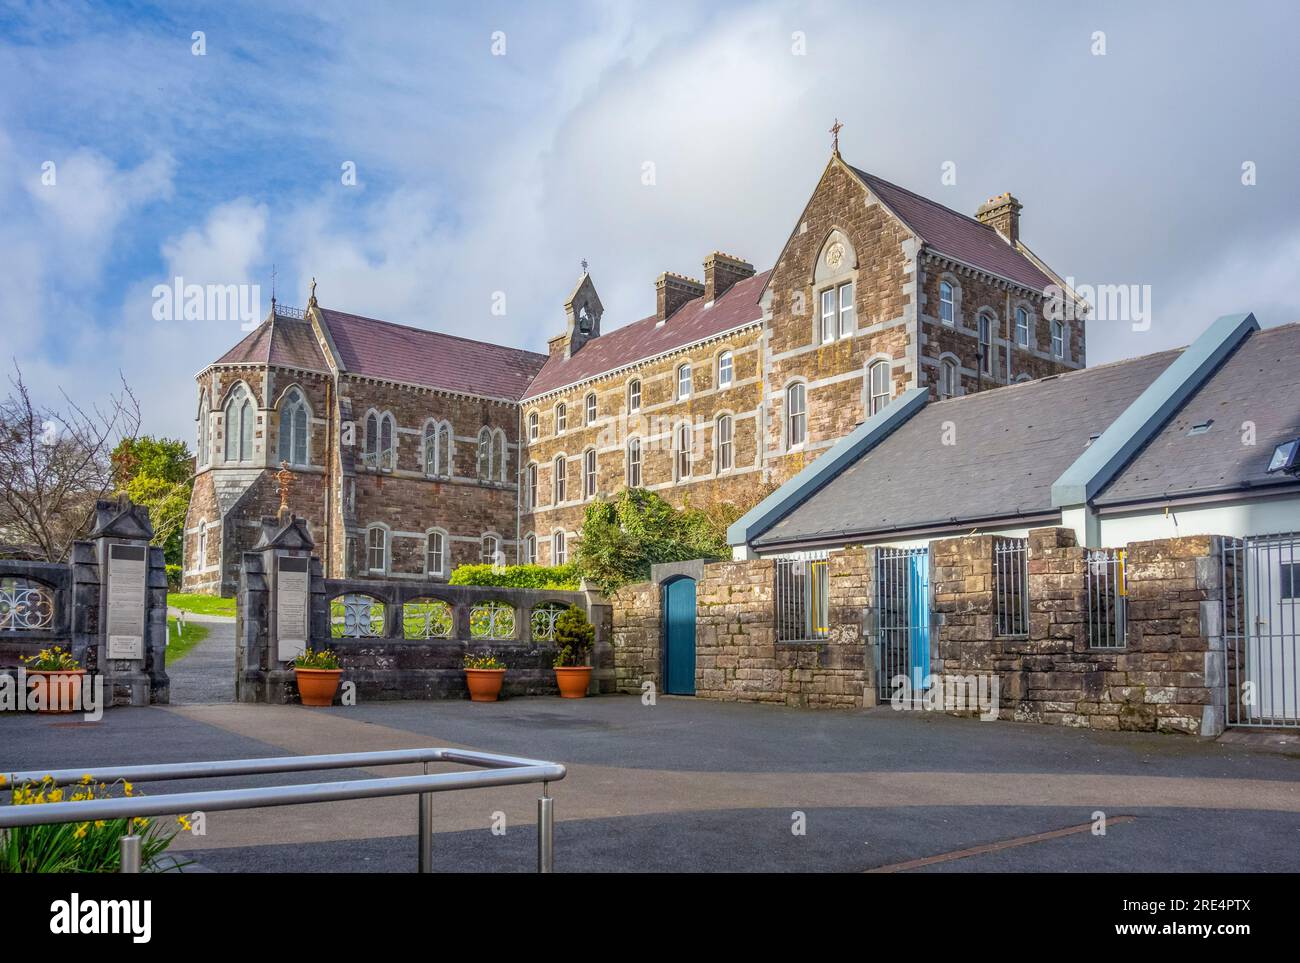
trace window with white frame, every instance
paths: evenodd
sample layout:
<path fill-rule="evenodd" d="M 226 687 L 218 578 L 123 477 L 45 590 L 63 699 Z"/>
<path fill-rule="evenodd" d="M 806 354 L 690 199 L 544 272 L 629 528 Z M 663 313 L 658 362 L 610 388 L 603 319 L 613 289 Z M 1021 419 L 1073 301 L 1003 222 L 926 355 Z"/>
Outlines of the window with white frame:
<path fill-rule="evenodd" d="M 250 461 L 253 457 L 253 442 L 255 411 L 251 395 L 244 385 L 240 384 L 233 390 L 224 410 L 224 456 L 226 461 Z"/>
<path fill-rule="evenodd" d="M 1051 326 L 1052 342 L 1052 352 L 1055 357 L 1060 358 L 1064 358 L 1065 348 L 1065 330 L 1063 322 L 1054 319 Z"/>
<path fill-rule="evenodd" d="M 981 371 L 986 374 L 991 374 L 993 369 L 992 331 L 992 322 L 988 315 L 980 314 L 978 322 L 978 334 Z"/>
<path fill-rule="evenodd" d="M 528 417 L 528 436 L 530 441 L 537 441 L 539 437 L 539 417 L 537 411 L 532 411 Z"/>
<path fill-rule="evenodd" d="M 630 412 L 640 411 L 641 403 L 642 384 L 640 379 L 634 379 L 629 383 L 628 390 L 628 407 Z"/>
<path fill-rule="evenodd" d="M 598 408 L 596 392 L 590 392 L 586 395 L 585 404 L 585 423 L 590 426 L 596 422 Z"/>
<path fill-rule="evenodd" d="M 425 474 L 430 477 L 441 476 L 450 476 L 452 472 L 452 438 L 450 426 L 446 422 L 438 423 L 431 422 L 426 424 L 423 436 L 423 457 Z"/>
<path fill-rule="evenodd" d="M 567 563 L 566 533 L 561 530 L 556 530 L 552 536 L 552 556 L 553 564 L 558 565 L 563 565 Z"/>
<path fill-rule="evenodd" d="M 498 554 L 500 550 L 500 538 L 493 534 L 484 534 L 481 539 L 481 562 L 488 564 L 495 564 L 498 560 Z"/>
<path fill-rule="evenodd" d="M 687 479 L 691 476 L 692 467 L 693 430 L 689 422 L 679 425 L 675 434 L 676 450 L 675 456 L 676 476 L 678 480 Z"/>
<path fill-rule="evenodd" d="M 536 463 L 530 463 L 527 467 L 525 473 L 525 503 L 528 508 L 536 508 L 538 504 L 538 467 Z"/>
<path fill-rule="evenodd" d="M 627 449 L 627 485 L 631 488 L 641 487 L 642 481 L 642 464 L 641 443 L 639 438 L 634 437 L 628 440 Z"/>
<path fill-rule="evenodd" d="M 724 472 L 731 470 L 734 462 L 733 437 L 733 421 L 731 416 L 723 414 L 717 418 L 715 426 L 715 443 L 717 462 L 717 471 Z"/>
<path fill-rule="evenodd" d="M 309 414 L 305 399 L 298 387 L 293 387 L 285 396 L 282 402 L 279 419 L 278 460 L 297 466 L 308 466 Z"/>
<path fill-rule="evenodd" d="M 595 448 L 589 448 L 584 452 L 583 467 L 583 493 L 584 499 L 590 499 L 596 495 L 597 487 L 597 453 Z"/>
<path fill-rule="evenodd" d="M 368 529 L 367 536 L 367 567 L 370 572 L 383 573 L 387 571 L 388 533 L 386 529 L 380 526 L 373 526 Z"/>
<path fill-rule="evenodd" d="M 807 430 L 806 411 L 806 392 L 805 385 L 799 381 L 786 388 L 786 438 L 788 447 L 795 447 L 804 443 L 806 439 Z"/>
<path fill-rule="evenodd" d="M 433 531 L 426 534 L 426 575 L 441 576 L 445 575 L 446 553 L 446 534 L 440 531 Z"/>
<path fill-rule="evenodd" d="M 955 325 L 955 309 L 954 288 L 950 282 L 942 281 L 939 287 L 939 314 L 941 322 L 950 326 Z"/>
<path fill-rule="evenodd" d="M 681 364 L 677 370 L 677 399 L 682 400 L 687 398 L 691 395 L 692 389 L 692 370 L 690 364 Z"/>
<path fill-rule="evenodd" d="M 854 282 L 848 282 L 839 286 L 838 290 L 839 312 L 839 334 L 841 338 L 851 336 L 854 330 L 856 319 L 854 299 Z"/>
<path fill-rule="evenodd" d="M 869 381 L 869 399 L 868 414 L 873 415 L 882 409 L 889 403 L 892 392 L 890 373 L 890 363 L 883 359 L 872 362 L 868 369 Z"/>
<path fill-rule="evenodd" d="M 1022 306 L 1017 308 L 1015 313 L 1016 325 L 1016 337 L 1018 345 L 1026 348 L 1030 342 L 1030 316 L 1027 309 Z"/>
<path fill-rule="evenodd" d="M 567 485 L 567 469 L 564 455 L 558 455 L 554 460 L 553 465 L 554 487 L 554 504 L 558 505 L 565 501 Z"/>
<path fill-rule="evenodd" d="M 524 543 L 524 560 L 525 564 L 537 564 L 538 559 L 537 550 L 537 538 L 534 533 L 530 533 L 525 536 Z"/>
<path fill-rule="evenodd" d="M 820 340 L 824 343 L 834 340 L 836 329 L 836 291 L 832 288 L 822 291 L 821 299 Z"/>
<path fill-rule="evenodd" d="M 957 397 L 958 379 L 959 375 L 957 363 L 951 359 L 945 359 L 940 365 L 939 395 L 941 399 Z"/>
<path fill-rule="evenodd" d="M 733 355 L 731 351 L 724 351 L 719 355 L 718 362 L 718 376 L 717 380 L 719 388 L 725 388 L 730 387 L 733 381 Z"/>
<path fill-rule="evenodd" d="M 567 404 L 561 403 L 555 407 L 555 413 L 556 433 L 559 434 L 567 430 Z"/>

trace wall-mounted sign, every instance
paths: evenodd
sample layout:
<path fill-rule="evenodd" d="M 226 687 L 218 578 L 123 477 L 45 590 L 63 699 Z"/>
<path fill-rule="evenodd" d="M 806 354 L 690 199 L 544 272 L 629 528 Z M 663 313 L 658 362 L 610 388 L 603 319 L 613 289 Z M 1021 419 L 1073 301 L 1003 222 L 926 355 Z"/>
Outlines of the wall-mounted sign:
<path fill-rule="evenodd" d="M 144 659 L 145 605 L 147 582 L 148 546 L 109 544 L 108 549 L 107 586 L 107 657 L 111 659 Z"/>
<path fill-rule="evenodd" d="M 309 633 L 310 559 L 305 557 L 280 557 L 278 561 L 275 588 L 277 650 L 279 661 L 290 661 L 305 650 Z"/>

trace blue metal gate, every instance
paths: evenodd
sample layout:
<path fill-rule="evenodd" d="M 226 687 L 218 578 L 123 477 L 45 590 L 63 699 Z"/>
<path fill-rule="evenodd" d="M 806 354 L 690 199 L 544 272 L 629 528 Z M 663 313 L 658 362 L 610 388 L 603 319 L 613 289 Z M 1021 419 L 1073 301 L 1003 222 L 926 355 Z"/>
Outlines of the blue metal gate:
<path fill-rule="evenodd" d="M 906 676 L 914 694 L 923 691 L 930 671 L 930 580 L 928 547 L 908 549 L 877 548 L 876 572 L 878 628 L 877 665 L 878 696 L 883 700 L 889 699 L 897 687 L 896 678 Z"/>
<path fill-rule="evenodd" d="M 669 694 L 695 695 L 696 581 L 688 577 L 680 577 L 664 584 L 663 589 L 665 652 L 664 657 L 664 691 Z"/>

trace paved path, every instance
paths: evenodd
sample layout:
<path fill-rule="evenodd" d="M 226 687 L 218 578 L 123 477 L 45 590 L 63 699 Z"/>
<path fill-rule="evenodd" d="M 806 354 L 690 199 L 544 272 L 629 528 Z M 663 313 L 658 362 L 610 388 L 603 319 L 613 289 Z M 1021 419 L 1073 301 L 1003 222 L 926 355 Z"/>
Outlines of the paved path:
<path fill-rule="evenodd" d="M 1300 871 L 1300 761 L 1293 747 L 1279 751 L 1172 736 L 1095 732 L 880 710 L 824 712 L 668 698 L 649 708 L 633 696 L 576 700 L 526 698 L 485 705 L 458 701 L 373 703 L 347 708 L 219 704 L 112 710 L 101 725 L 57 730 L 43 717 L 0 720 L 1 768 L 207 759 L 455 744 L 558 760 L 568 765 L 568 777 L 555 785 L 557 868 L 610 871 L 819 870 L 864 871 L 924 859 L 910 871 L 1037 870 Z M 174 847 L 215 871 L 411 871 L 415 861 L 415 801 L 408 797 L 210 814 L 205 837 L 180 836 Z M 435 800 L 435 862 L 448 870 L 529 870 L 534 864 L 536 786 L 440 794 Z M 303 781 L 295 775 L 146 786 L 146 792 Z M 1060 831 L 1091 823 L 1099 810 L 1112 820 L 1106 835 Z M 313 773 L 318 782 L 358 777 L 362 772 Z M 505 836 L 490 832 L 499 812 L 506 818 Z M 992 847 L 975 855 L 952 857 L 974 847 Z M 801 818 L 807 832 L 791 832 Z"/>
<path fill-rule="evenodd" d="M 201 624 L 209 628 L 208 636 L 180 660 L 167 666 L 171 689 L 171 702 L 176 705 L 222 703 L 229 703 L 234 701 L 235 659 L 235 619 L 225 616 L 185 613 L 187 625 Z M 169 609 L 169 616 L 180 614 L 174 609 Z"/>

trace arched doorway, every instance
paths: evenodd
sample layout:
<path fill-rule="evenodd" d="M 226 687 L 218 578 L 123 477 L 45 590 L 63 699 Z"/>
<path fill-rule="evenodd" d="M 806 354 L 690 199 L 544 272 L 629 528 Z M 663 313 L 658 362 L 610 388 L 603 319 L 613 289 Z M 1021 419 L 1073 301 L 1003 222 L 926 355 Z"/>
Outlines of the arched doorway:
<path fill-rule="evenodd" d="M 664 658 L 663 689 L 666 694 L 695 695 L 696 583 L 693 578 L 682 576 L 663 583 Z"/>

